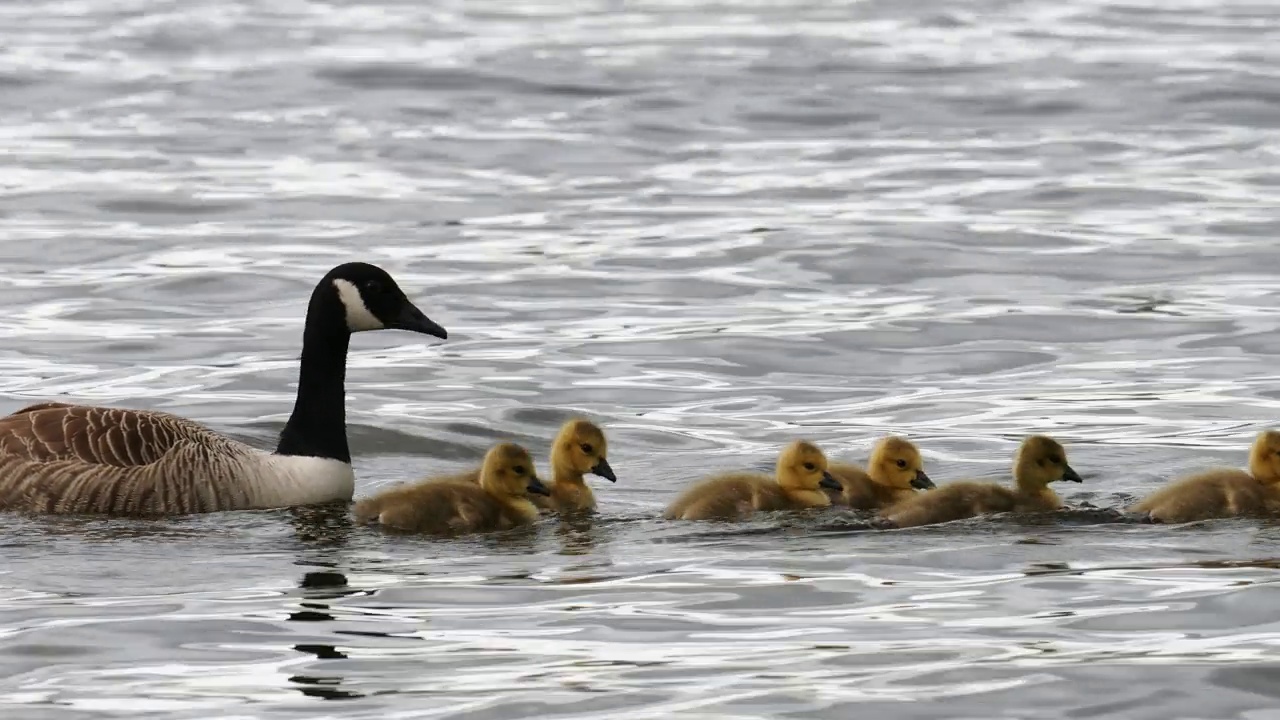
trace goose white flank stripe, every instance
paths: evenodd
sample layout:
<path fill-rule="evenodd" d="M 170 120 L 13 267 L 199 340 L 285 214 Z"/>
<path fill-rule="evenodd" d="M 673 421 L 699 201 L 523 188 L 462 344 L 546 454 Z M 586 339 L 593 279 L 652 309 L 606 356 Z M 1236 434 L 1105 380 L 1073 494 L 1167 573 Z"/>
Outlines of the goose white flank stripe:
<path fill-rule="evenodd" d="M 75 405 L 51 402 L 28 406 L 0 419 L 0 509 L 43 513 L 148 516 L 296 506 L 350 500 L 354 493 L 354 477 L 345 429 L 345 367 L 351 333 L 377 329 L 401 329 L 446 338 L 448 333 L 411 303 L 387 272 L 366 263 L 349 263 L 333 268 L 316 286 L 308 306 L 295 405 L 274 453 L 259 450 L 221 435 L 193 421 L 164 412 Z"/>

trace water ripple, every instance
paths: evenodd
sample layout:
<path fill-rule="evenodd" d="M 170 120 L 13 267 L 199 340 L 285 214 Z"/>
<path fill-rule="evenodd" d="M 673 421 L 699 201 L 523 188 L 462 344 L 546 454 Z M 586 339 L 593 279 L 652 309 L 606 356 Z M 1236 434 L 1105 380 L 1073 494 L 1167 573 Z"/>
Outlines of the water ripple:
<path fill-rule="evenodd" d="M 1279 199 L 1276 84 L 1280 12 L 1264 2 L 968 0 L 940 8 L 890 2 L 475 2 L 471 3 L 65 0 L 0 9 L 0 196 L 3 410 L 48 398 L 171 409 L 268 447 L 290 408 L 305 297 L 330 266 L 357 257 L 382 264 L 451 336 L 443 345 L 388 333 L 353 340 L 348 416 L 360 491 L 473 463 L 499 437 L 544 449 L 564 418 L 583 413 L 606 424 L 619 483 L 600 488 L 601 518 L 458 542 L 383 537 L 353 529 L 341 510 L 245 513 L 147 523 L 9 518 L 0 534 L 0 708 L 32 720 L 90 714 L 172 718 L 570 717 L 991 717 L 991 707 L 1030 708 L 1043 717 L 1254 717 L 1274 705 L 1276 528 L 1247 521 L 1153 528 L 1116 511 L 1170 477 L 1210 464 L 1240 465 L 1250 436 L 1276 418 L 1280 281 L 1270 271 Z M 1079 510 L 885 533 L 854 512 L 765 519 L 739 527 L 692 527 L 653 518 L 685 482 L 722 467 L 768 468 L 783 441 L 808 436 L 840 458 L 863 459 L 877 436 L 903 432 L 920 443 L 932 477 L 1006 479 L 1017 438 L 1033 430 L 1060 436 L 1087 482 L 1066 495 Z"/>

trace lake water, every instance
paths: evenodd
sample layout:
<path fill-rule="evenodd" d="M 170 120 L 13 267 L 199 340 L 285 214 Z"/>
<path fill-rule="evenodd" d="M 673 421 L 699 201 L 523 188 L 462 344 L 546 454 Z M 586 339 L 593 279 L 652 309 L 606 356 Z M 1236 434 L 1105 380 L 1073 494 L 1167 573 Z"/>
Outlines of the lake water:
<path fill-rule="evenodd" d="M 306 295 L 328 267 L 355 258 L 382 264 L 451 336 L 445 343 L 395 332 L 358 335 L 350 362 L 348 414 L 360 496 L 401 480 L 469 465 L 501 437 L 529 443 L 542 459 L 560 421 L 583 412 L 606 426 L 618 484 L 594 481 L 602 512 L 595 521 L 457 541 L 381 537 L 328 512 L 250 512 L 153 522 L 4 517 L 0 525 L 0 717 L 17 720 L 77 718 L 693 718 L 1280 719 L 1280 526 L 1243 520 L 1154 528 L 1106 513 L 1175 475 L 1213 464 L 1241 465 L 1254 432 L 1280 421 L 1280 3 L 1212 0 L 670 1 L 283 2 L 211 0 L 66 0 L 0 4 L 0 412 L 44 398 L 165 409 L 269 447 L 290 410 Z M 714 470 L 768 466 L 785 441 L 809 437 L 838 458 L 862 459 L 877 436 L 901 432 L 919 443 L 934 480 L 1006 475 L 1017 439 L 1033 431 L 1058 436 L 1086 483 L 1062 489 L 1076 510 L 1045 517 L 998 517 L 909 531 L 872 531 L 848 512 L 728 525 L 664 523 L 656 516 L 685 483 Z"/>

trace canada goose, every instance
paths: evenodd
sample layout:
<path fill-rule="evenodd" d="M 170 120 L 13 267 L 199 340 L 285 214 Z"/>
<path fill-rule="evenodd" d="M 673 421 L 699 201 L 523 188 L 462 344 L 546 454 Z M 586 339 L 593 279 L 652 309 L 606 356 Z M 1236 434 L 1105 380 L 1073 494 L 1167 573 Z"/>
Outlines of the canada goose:
<path fill-rule="evenodd" d="M 1266 515 L 1280 511 L 1280 431 L 1268 430 L 1259 433 L 1251 447 L 1247 471 L 1230 468 L 1213 469 L 1181 479 L 1155 492 L 1132 507 L 1133 511 L 1145 513 L 1155 522 L 1180 523 L 1213 518 Z"/>
<path fill-rule="evenodd" d="M 828 506 L 831 500 L 824 490 L 840 490 L 840 484 L 827 470 L 827 460 L 823 452 L 811 442 L 798 440 L 789 444 L 778 457 L 774 478 L 761 473 L 739 472 L 713 476 L 690 487 L 671 504 L 664 514 L 665 519 L 700 520 L 742 520 L 757 511 L 793 510 Z"/>
<path fill-rule="evenodd" d="M 564 512 L 593 511 L 596 507 L 595 495 L 583 479 L 588 472 L 616 483 L 617 479 L 607 459 L 607 442 L 603 432 L 596 424 L 581 418 L 574 418 L 563 424 L 552 444 L 550 457 L 553 479 L 550 489 L 550 496 L 537 496 L 530 498 L 539 509 Z M 480 473 L 479 468 L 451 477 L 472 482 L 478 482 Z"/>
<path fill-rule="evenodd" d="M 874 447 L 866 470 L 850 463 L 831 463 L 829 470 L 844 487 L 832 502 L 863 510 L 873 510 L 890 506 L 913 496 L 920 490 L 932 489 L 935 485 L 923 470 L 923 460 L 916 446 L 904 438 L 893 436 L 880 439 Z"/>
<path fill-rule="evenodd" d="M 355 482 L 345 429 L 344 385 L 345 367 L 351 333 L 382 329 L 401 329 L 446 338 L 448 333 L 414 306 L 387 272 L 367 263 L 347 263 L 331 269 L 313 290 L 306 315 L 296 402 L 274 453 L 266 453 L 221 435 L 193 421 L 163 412 L 52 403 L 31 405 L 0 419 L 0 509 L 61 514 L 95 514 L 147 516 L 295 506 L 351 500 Z"/>
<path fill-rule="evenodd" d="M 430 479 L 411 485 L 393 488 L 378 495 L 357 502 L 354 512 L 356 522 L 364 524 L 376 522 L 383 528 L 404 532 L 417 532 L 437 534 L 455 534 L 501 530 L 534 522 L 540 513 L 529 499 L 530 494 L 546 496 L 550 492 L 540 481 L 529 453 L 522 447 L 513 443 L 501 443 L 490 449 L 483 460 L 478 484 L 468 481 L 457 475 L 439 479 Z"/>
<path fill-rule="evenodd" d="M 981 482 L 953 482 L 924 493 L 920 493 L 881 512 L 881 516 L 898 528 L 946 522 L 989 513 L 1013 511 L 1028 512 L 1054 511 L 1062 507 L 1061 499 L 1047 486 L 1052 482 L 1063 480 L 1080 483 L 1082 479 L 1067 462 L 1065 450 L 1057 441 L 1045 436 L 1030 436 L 1022 442 L 1015 456 L 1013 471 L 1016 488 L 1011 490 L 993 483 Z"/>

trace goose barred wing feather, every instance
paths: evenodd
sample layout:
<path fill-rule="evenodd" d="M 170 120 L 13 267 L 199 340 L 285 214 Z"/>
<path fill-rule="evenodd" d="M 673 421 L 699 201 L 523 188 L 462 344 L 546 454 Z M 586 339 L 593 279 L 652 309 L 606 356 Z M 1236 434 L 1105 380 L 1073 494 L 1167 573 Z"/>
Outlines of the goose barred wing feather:
<path fill-rule="evenodd" d="M 0 509 L 56 513 L 105 513 L 123 515 L 144 515 L 206 512 L 241 505 L 247 488 L 235 479 L 244 454 L 242 446 L 191 421 L 162 412 L 43 403 L 0 418 Z"/>
<path fill-rule="evenodd" d="M 24 409 L 0 419 L 0 457 L 17 456 L 36 461 L 75 460 L 83 463 L 121 467 L 136 467 L 154 463 L 176 448 L 191 443 L 227 449 L 230 444 L 226 439 L 196 423 L 167 413 L 102 407 L 45 404 Z"/>

